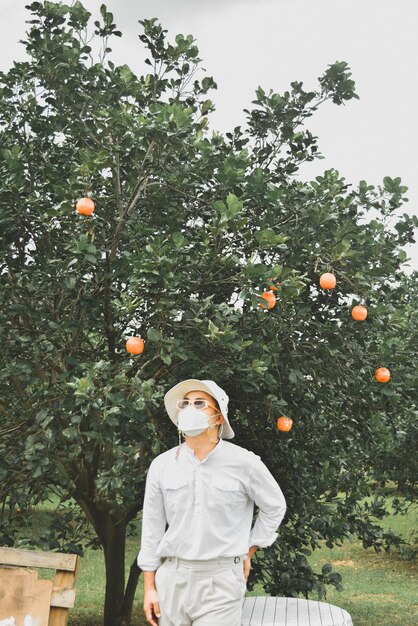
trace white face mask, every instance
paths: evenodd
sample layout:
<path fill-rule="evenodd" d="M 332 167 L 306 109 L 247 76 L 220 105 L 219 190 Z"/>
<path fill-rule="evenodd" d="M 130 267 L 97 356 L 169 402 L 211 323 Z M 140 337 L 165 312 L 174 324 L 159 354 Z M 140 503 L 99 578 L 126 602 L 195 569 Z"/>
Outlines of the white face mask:
<path fill-rule="evenodd" d="M 211 417 L 202 410 L 197 409 L 192 406 L 190 406 L 185 409 L 178 411 L 178 428 L 184 433 L 189 436 L 196 436 L 202 433 L 208 428 L 213 428 L 219 425 L 215 424 L 208 424 L 209 417 Z"/>

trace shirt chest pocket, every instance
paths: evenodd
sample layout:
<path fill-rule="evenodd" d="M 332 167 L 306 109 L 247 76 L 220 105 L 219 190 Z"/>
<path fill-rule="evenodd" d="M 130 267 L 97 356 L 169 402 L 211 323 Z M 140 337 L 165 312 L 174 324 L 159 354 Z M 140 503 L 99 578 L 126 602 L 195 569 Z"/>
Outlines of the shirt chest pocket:
<path fill-rule="evenodd" d="M 232 509 L 246 502 L 247 496 L 241 489 L 241 485 L 239 480 L 233 478 L 219 477 L 213 477 L 211 482 L 208 503 L 208 509 Z"/>
<path fill-rule="evenodd" d="M 168 475 L 165 477 L 163 485 L 165 498 L 169 512 L 173 515 L 177 512 L 184 511 L 187 507 L 189 492 L 188 480 L 187 476 L 175 475 Z"/>

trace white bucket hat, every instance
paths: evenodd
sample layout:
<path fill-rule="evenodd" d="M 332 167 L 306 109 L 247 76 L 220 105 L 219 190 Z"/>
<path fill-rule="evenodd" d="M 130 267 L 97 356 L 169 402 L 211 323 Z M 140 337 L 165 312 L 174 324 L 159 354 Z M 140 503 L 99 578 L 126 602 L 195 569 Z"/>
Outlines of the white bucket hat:
<path fill-rule="evenodd" d="M 178 409 L 176 405 L 177 400 L 182 399 L 190 391 L 200 390 L 206 392 L 217 400 L 222 414 L 224 418 L 221 428 L 222 438 L 231 439 L 236 435 L 230 425 L 227 415 L 229 398 L 225 391 L 212 380 L 187 379 L 173 386 L 164 396 L 164 405 L 171 420 L 177 427 L 178 423 Z"/>

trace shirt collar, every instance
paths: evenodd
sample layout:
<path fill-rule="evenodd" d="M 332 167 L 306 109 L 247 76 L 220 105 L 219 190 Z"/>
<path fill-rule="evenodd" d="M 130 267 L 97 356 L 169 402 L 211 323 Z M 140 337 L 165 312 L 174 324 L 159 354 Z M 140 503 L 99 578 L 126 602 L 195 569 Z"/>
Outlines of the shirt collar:
<path fill-rule="evenodd" d="M 222 447 L 223 443 L 223 441 L 222 436 L 219 441 L 213 449 L 208 454 L 205 458 L 206 459 L 213 454 Z M 183 446 L 182 446 L 191 457 L 195 457 L 196 456 L 194 451 L 191 447 L 187 445 L 186 441 L 185 441 Z"/>

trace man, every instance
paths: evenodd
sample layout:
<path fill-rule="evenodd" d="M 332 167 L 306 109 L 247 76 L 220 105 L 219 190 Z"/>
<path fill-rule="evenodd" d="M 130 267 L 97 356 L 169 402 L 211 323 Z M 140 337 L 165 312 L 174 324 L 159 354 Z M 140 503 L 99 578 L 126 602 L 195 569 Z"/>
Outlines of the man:
<path fill-rule="evenodd" d="M 251 565 L 251 558 L 257 548 L 271 546 L 278 536 L 277 529 L 283 519 L 286 509 L 285 498 L 278 484 L 259 456 L 244 448 L 224 440 L 235 436 L 228 419 L 228 396 L 213 380 L 188 379 L 177 384 L 165 394 L 164 403 L 170 419 L 185 436 L 185 442 L 159 455 L 151 462 L 147 476 L 142 519 L 141 548 L 137 558 L 138 565 L 144 572 L 144 610 L 148 624 L 158 626 L 241 626 L 242 602 Z M 252 529 L 254 502 L 260 509 Z M 153 613 L 161 620 L 156 622 Z"/>

